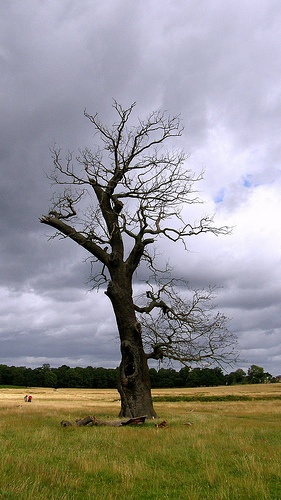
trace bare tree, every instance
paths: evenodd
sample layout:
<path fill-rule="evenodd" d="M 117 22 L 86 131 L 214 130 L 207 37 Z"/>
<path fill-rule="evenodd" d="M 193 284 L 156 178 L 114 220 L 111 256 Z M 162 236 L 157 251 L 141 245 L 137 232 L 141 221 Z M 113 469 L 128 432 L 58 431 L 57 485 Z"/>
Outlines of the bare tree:
<path fill-rule="evenodd" d="M 138 120 L 136 125 L 127 127 L 136 103 L 125 109 L 115 101 L 113 106 L 117 114 L 117 122 L 110 128 L 103 125 L 96 115 L 84 114 L 92 124 L 100 141 L 94 152 L 86 148 L 75 157 L 69 152 L 63 162 L 60 148 L 52 148 L 54 168 L 51 178 L 53 183 L 61 186 L 61 193 L 54 195 L 51 211 L 39 220 L 54 228 L 57 234 L 72 239 L 90 253 L 93 265 L 93 282 L 95 286 L 106 285 L 106 294 L 111 301 L 116 319 L 121 345 L 121 359 L 118 388 L 121 396 L 121 407 L 120 416 L 133 417 L 145 414 L 149 417 L 155 416 L 152 402 L 148 366 L 148 359 L 159 359 L 166 356 L 186 363 L 229 359 L 230 336 L 226 329 L 224 316 L 215 315 L 214 319 L 204 306 L 211 301 L 211 292 L 195 292 L 193 298 L 187 303 L 177 295 L 175 282 L 158 284 L 157 290 L 151 284 L 146 292 L 146 304 L 136 305 L 133 289 L 133 278 L 141 262 L 157 277 L 156 257 L 151 250 L 159 237 L 185 244 L 188 237 L 203 233 L 224 234 L 230 232 L 227 227 L 215 228 L 212 218 L 207 216 L 200 219 L 197 224 L 183 220 L 182 209 L 187 204 L 201 203 L 194 187 L 203 175 L 196 175 L 186 168 L 186 157 L 182 151 L 164 151 L 163 146 L 167 139 L 181 135 L 182 129 L 179 117 L 170 117 L 164 112 L 152 112 L 145 121 Z M 145 344 L 150 350 L 145 353 L 140 315 L 145 315 Z M 157 320 L 154 315 L 155 310 L 161 313 Z"/>

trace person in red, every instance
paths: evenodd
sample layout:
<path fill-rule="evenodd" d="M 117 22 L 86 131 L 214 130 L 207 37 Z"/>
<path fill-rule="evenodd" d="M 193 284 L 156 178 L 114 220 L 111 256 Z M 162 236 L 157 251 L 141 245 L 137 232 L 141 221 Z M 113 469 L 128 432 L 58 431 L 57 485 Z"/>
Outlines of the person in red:
<path fill-rule="evenodd" d="M 28 397 L 28 402 L 32 402 L 32 397 L 30 394 Z"/>

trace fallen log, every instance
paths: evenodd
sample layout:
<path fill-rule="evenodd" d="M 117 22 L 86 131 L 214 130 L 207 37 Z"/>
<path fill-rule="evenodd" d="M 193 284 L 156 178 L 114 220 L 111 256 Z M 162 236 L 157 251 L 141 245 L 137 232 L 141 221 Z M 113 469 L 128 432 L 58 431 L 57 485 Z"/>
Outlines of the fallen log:
<path fill-rule="evenodd" d="M 120 427 L 122 425 L 121 422 L 122 421 L 107 421 L 96 419 L 94 419 L 93 424 L 93 425 L 98 426 L 107 426 Z"/>
<path fill-rule="evenodd" d="M 92 416 L 87 416 L 87 417 L 80 419 L 75 420 L 75 425 L 79 427 L 82 426 L 86 426 L 90 424 L 96 426 L 109 426 L 118 427 L 130 425 L 137 425 L 144 424 L 145 420 L 146 420 L 146 416 L 131 418 L 129 420 L 123 421 L 118 420 L 118 421 L 99 420 Z M 61 426 L 63 427 L 67 427 L 72 425 L 72 423 L 68 421 L 64 420 L 61 421 Z"/>
<path fill-rule="evenodd" d="M 93 424 L 95 420 L 95 418 L 91 416 L 89 416 L 85 417 L 86 418 L 76 420 L 76 426 L 80 427 L 81 426 L 85 426 L 91 423 Z"/>
<path fill-rule="evenodd" d="M 123 422 L 122 420 L 121 424 L 122 426 L 131 425 L 139 425 L 144 423 L 146 419 L 146 416 L 147 415 L 139 417 L 131 418 L 127 421 Z"/>
<path fill-rule="evenodd" d="M 111 426 L 118 427 L 130 425 L 139 425 L 144 423 L 146 418 L 146 416 L 142 416 L 140 417 L 130 418 L 129 420 L 125 421 L 119 421 L 121 420 L 115 421 L 106 421 L 94 419 L 93 424 L 93 425 L 102 426 Z"/>

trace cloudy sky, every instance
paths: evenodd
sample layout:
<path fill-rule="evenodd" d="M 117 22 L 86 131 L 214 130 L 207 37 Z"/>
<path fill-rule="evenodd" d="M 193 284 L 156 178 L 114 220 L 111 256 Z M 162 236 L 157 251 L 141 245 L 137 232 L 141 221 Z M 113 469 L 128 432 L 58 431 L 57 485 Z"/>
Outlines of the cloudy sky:
<path fill-rule="evenodd" d="M 200 187 L 205 204 L 200 210 L 210 214 L 216 213 L 216 223 L 234 226 L 231 236 L 205 236 L 189 241 L 189 254 L 178 248 L 173 250 L 171 258 L 179 273 L 196 286 L 216 285 L 220 288 L 217 300 L 218 309 L 232 319 L 228 327 L 238 335 L 241 360 L 237 367 L 246 368 L 256 363 L 274 375 L 281 373 L 281 234 L 280 228 L 281 189 L 281 2 L 276 0 L 30 0 L 11 0 L 0 3 L 1 121 L 0 165 L 1 170 L 0 197 L 0 364 L 36 367 L 48 362 L 53 365 L 116 367 L 119 363 L 119 345 L 113 316 L 108 298 L 102 293 L 90 292 L 87 280 L 90 272 L 85 253 L 72 242 L 47 239 L 52 230 L 38 222 L 39 217 L 48 211 L 51 191 L 46 174 L 53 167 L 49 149 L 55 140 L 62 147 L 73 151 L 93 144 L 93 129 L 83 115 L 84 108 L 93 115 L 97 110 L 103 123 L 113 123 L 112 97 L 127 107 L 136 100 L 135 113 L 142 116 L 156 109 L 167 109 L 172 115 L 180 113 L 185 129 L 178 145 L 190 155 L 186 166 L 198 173 L 204 167 L 205 175 Z"/>

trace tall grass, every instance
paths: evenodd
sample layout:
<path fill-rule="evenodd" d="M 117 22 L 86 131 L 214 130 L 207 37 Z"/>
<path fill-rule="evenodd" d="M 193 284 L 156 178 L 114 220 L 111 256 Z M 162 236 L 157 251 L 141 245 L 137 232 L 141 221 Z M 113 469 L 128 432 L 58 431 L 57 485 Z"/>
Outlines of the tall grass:
<path fill-rule="evenodd" d="M 156 402 L 155 406 L 161 420 L 165 419 L 169 425 L 165 428 L 155 428 L 155 421 L 149 421 L 143 426 L 114 428 L 110 427 L 76 427 L 62 428 L 59 421 L 66 419 L 74 422 L 76 418 L 91 414 L 103 419 L 115 420 L 119 408 L 118 395 L 115 391 L 34 389 L 32 404 L 22 402 L 24 393 L 17 389 L 1 389 L 0 416 L 0 499 L 68 499 L 160 499 L 186 499 L 190 500 L 219 499 L 279 500 L 281 496 L 281 423 L 280 419 L 281 401 L 255 399 L 254 395 L 261 395 L 259 386 L 255 392 L 252 386 L 248 389 L 254 397 L 251 401 L 200 401 L 199 395 L 227 395 L 226 388 L 192 390 L 169 390 L 155 391 L 154 397 L 183 395 L 198 396 L 198 400 Z M 281 395 L 281 385 L 275 384 L 274 390 L 277 397 Z M 238 387 L 234 390 L 238 396 L 247 391 Z M 272 385 L 262 391 L 273 392 Z"/>

